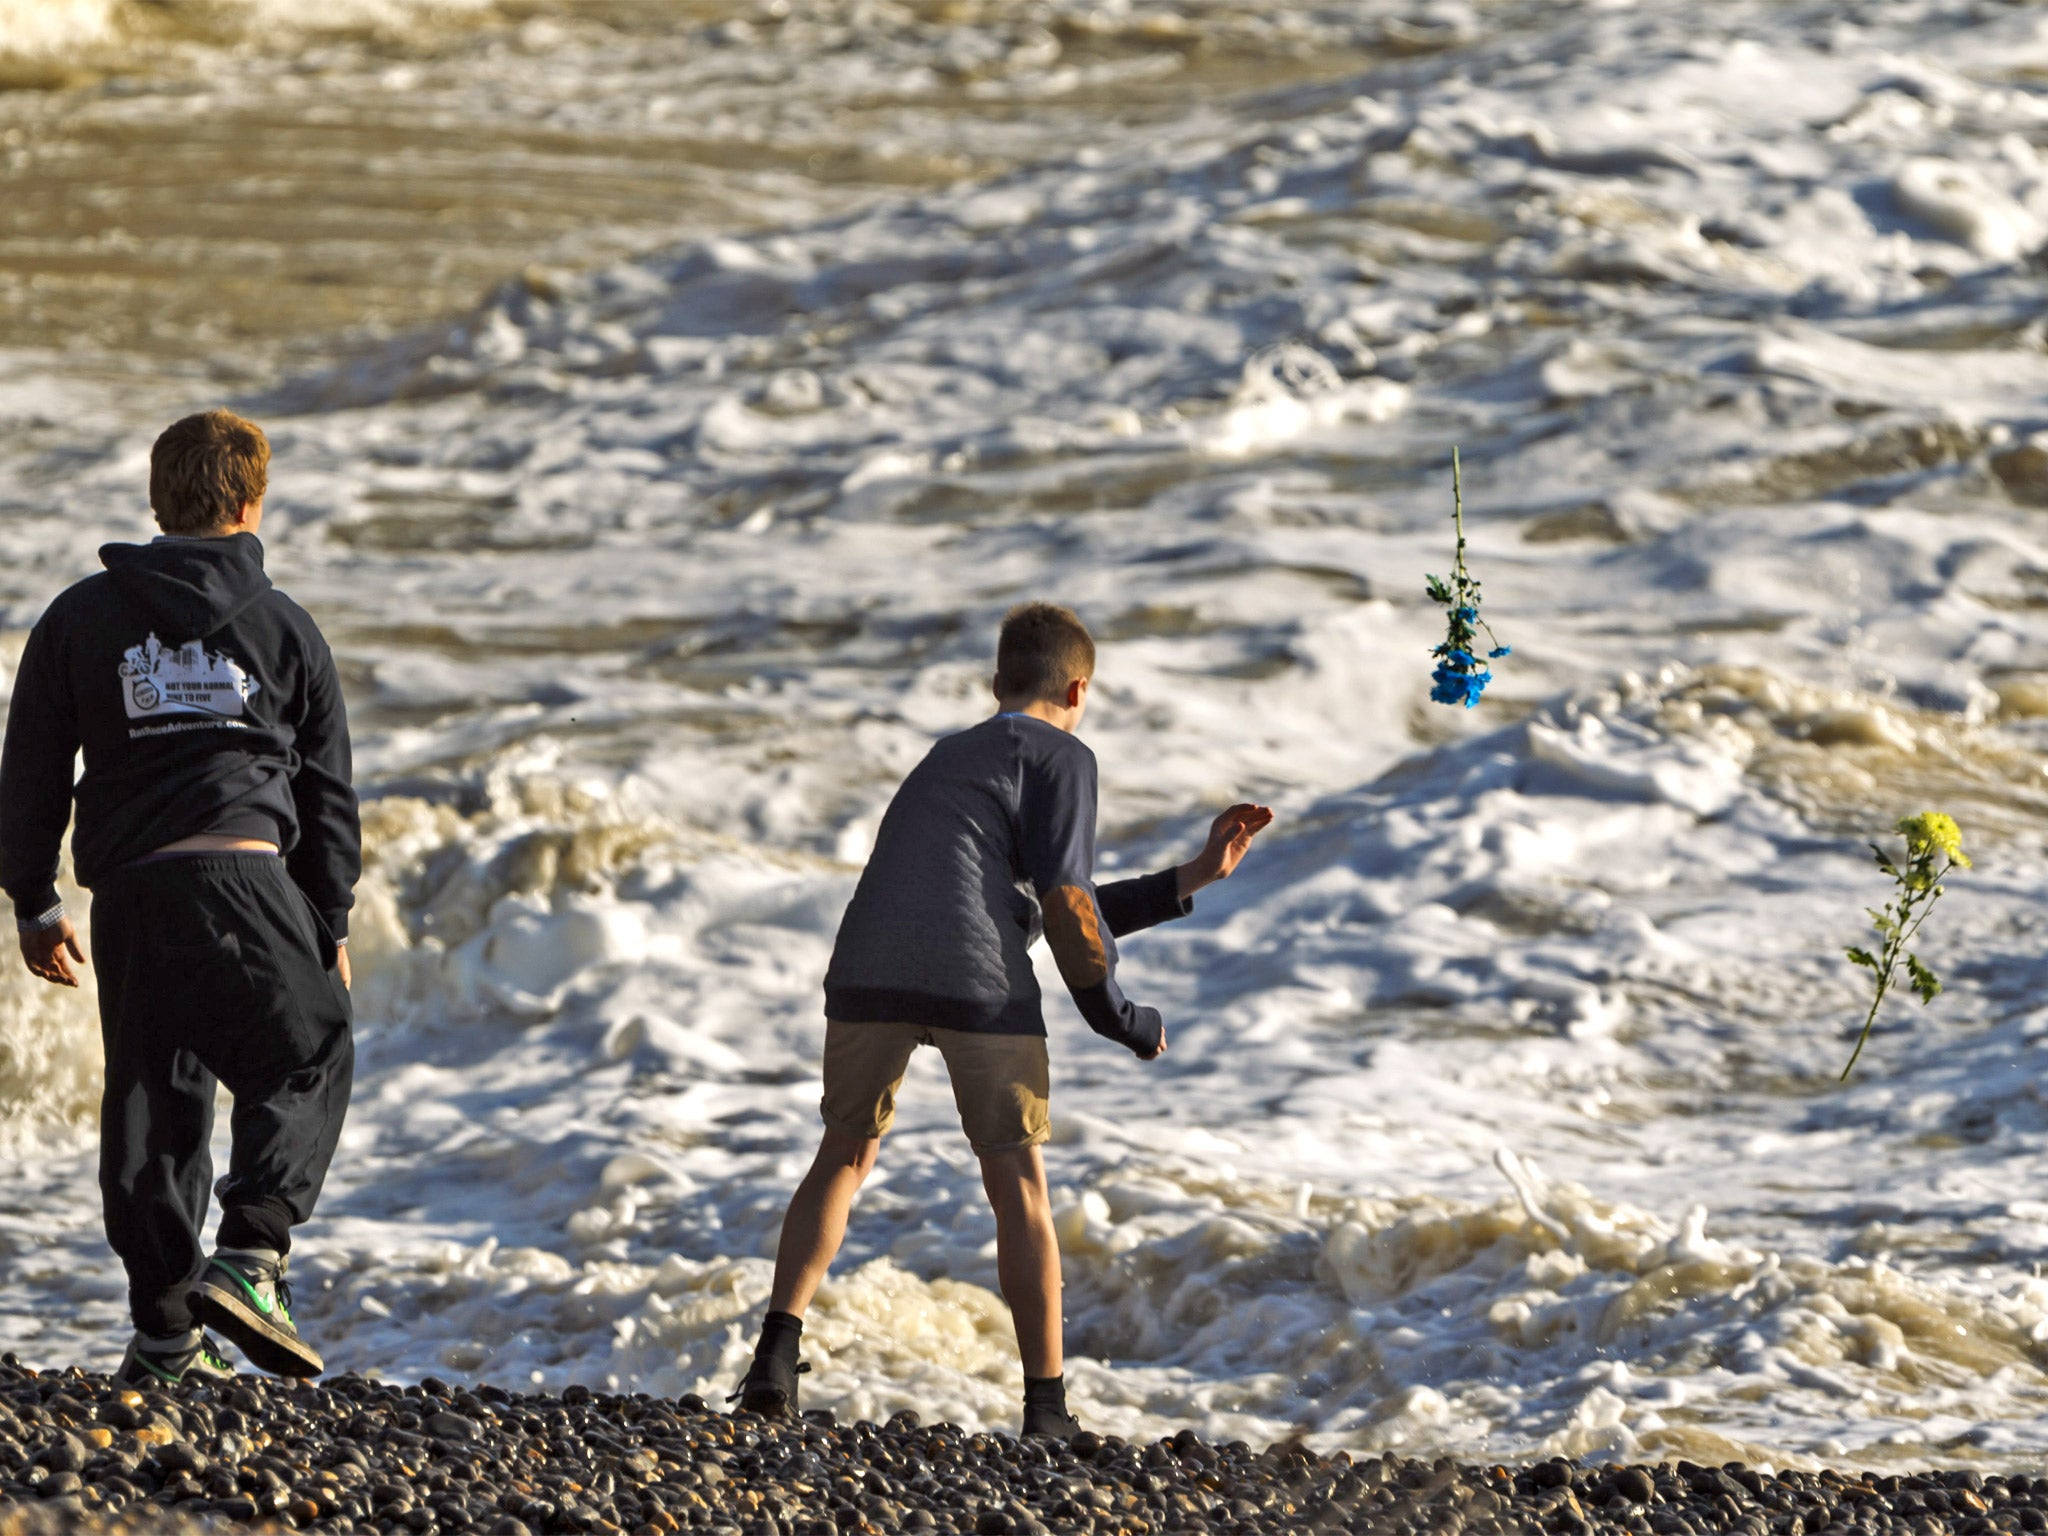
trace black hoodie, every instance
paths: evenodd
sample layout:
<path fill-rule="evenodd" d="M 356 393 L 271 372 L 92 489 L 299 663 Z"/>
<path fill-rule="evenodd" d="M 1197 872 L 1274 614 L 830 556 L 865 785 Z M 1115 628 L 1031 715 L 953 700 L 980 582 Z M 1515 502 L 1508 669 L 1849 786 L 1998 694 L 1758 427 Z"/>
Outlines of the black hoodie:
<path fill-rule="evenodd" d="M 208 832 L 267 838 L 286 853 L 289 871 L 338 941 L 344 938 L 360 862 L 360 832 L 344 706 L 331 653 L 310 616 L 270 584 L 256 536 L 245 534 L 103 546 L 104 571 L 60 593 L 29 636 L 15 681 L 0 762 L 0 880 L 22 920 L 40 919 L 58 905 L 55 880 L 63 832 L 76 798 L 73 862 L 81 885 L 182 838 Z M 74 786 L 74 761 L 82 746 L 85 770 Z"/>

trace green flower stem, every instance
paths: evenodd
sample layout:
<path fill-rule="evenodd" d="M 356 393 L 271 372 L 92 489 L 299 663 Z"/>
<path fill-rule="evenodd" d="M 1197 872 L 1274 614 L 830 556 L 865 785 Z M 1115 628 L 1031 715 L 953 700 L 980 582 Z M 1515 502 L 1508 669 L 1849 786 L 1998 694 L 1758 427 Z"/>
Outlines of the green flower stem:
<path fill-rule="evenodd" d="M 1454 525 L 1456 537 L 1454 572 L 1461 586 L 1466 578 L 1465 552 L 1466 548 L 1466 538 L 1462 520 L 1462 496 L 1460 450 L 1455 444 L 1453 450 Z"/>
<path fill-rule="evenodd" d="M 1470 575 L 1466 563 L 1467 540 L 1462 517 L 1462 479 L 1460 449 L 1453 445 L 1453 474 L 1455 547 L 1453 573 L 1448 583 L 1434 576 L 1428 578 L 1428 596 L 1446 607 L 1450 622 L 1446 642 L 1437 655 L 1456 648 L 1478 656 L 1477 635 L 1481 629 L 1485 632 L 1491 647 L 1499 647 L 1498 638 L 1483 618 L 1476 618 L 1476 625 L 1461 618 L 1462 610 L 1471 609 L 1476 617 L 1481 598 L 1481 584 Z"/>
<path fill-rule="evenodd" d="M 1850 958 L 1873 972 L 1875 979 L 1874 995 L 1852 1055 L 1838 1080 L 1846 1082 L 1873 1031 L 1875 1019 L 1888 994 L 1901 959 L 1907 960 L 1924 1005 L 1940 990 L 1940 983 L 1906 951 L 1945 888 L 1941 882 L 1958 866 L 1951 858 L 1937 875 L 1932 871 L 1933 849 L 1909 860 L 1905 871 L 1898 870 L 1881 850 L 1877 850 L 1880 867 L 1893 874 L 1901 889 L 1896 903 L 1887 902 L 1882 912 L 1872 912 L 1874 925 L 1886 939 L 1877 957 L 1852 948 Z"/>

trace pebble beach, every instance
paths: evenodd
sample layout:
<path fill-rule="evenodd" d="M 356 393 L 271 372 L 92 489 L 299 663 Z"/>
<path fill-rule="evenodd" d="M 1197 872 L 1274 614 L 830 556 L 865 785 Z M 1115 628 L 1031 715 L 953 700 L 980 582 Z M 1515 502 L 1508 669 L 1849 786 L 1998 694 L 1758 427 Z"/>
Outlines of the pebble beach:
<path fill-rule="evenodd" d="M 294 1245 L 297 1314 L 333 1366 L 420 1389 L 380 1412 L 350 1375 L 184 1433 L 210 1466 L 174 1509 L 276 1522 L 347 1437 L 409 1523 L 534 1521 L 424 1449 L 440 1411 L 519 1444 L 528 1500 L 637 1529 L 646 1478 L 596 1496 L 594 1434 L 655 1455 L 654 1512 L 734 1525 L 832 1515 L 762 1428 L 710 1417 L 748 1361 L 784 1206 L 816 1143 L 826 957 L 893 790 L 938 737 L 985 717 L 991 640 L 1015 601 L 1071 603 L 1102 642 L 1085 740 L 1099 761 L 1104 878 L 1185 860 L 1220 806 L 1249 797 L 1279 816 L 1243 871 L 1125 949 L 1119 979 L 1169 1021 L 1172 1054 L 1141 1069 L 1087 1032 L 1048 961 L 1053 1183 L 1075 1413 L 1139 1452 L 1074 1466 L 1003 1459 L 1020 1374 L 986 1206 L 943 1074 L 922 1060 L 806 1336 L 805 1403 L 841 1421 L 956 1423 L 986 1493 L 873 1492 L 857 1428 L 805 1450 L 904 1512 L 1104 1525 L 1504 1522 L 1842 1524 L 1867 1486 L 1889 1519 L 2023 1522 L 2048 1439 L 2048 1029 L 2048 289 L 2048 10 L 1987 0 L 1004 0 L 0 0 L 0 695 L 44 607 L 113 543 L 149 538 L 149 445 L 184 412 L 231 404 L 272 434 L 266 568 L 330 637 L 347 692 L 369 863 L 354 919 L 357 1091 L 319 1210 Z M 130 1335 L 126 1281 L 105 1245 L 94 1146 L 101 1080 L 94 998 L 0 966 L 0 1352 L 106 1372 Z M 1894 995 L 1846 1083 L 1870 982 L 1849 959 L 1886 887 L 1866 845 L 1930 809 L 1954 816 L 1973 860 L 1917 942 L 1948 990 L 1926 1010 Z M 1423 585 L 1453 558 L 1452 450 L 1487 621 L 1512 650 L 1474 710 L 1429 701 L 1444 616 Z M 711 1488 L 674 1481 L 637 1403 L 749 1470 Z M 1780 1471 L 1756 1490 L 1655 1471 L 1631 1502 L 1616 1468 Z M 38 1510 L 100 1485 L 81 1466 L 13 1496 Z M 1211 1486 L 1160 1450 L 1187 1429 L 1220 1458 Z M 367 1483 L 314 1522 L 390 1520 Z M 321 1425 L 302 1475 L 276 1447 Z"/>
<path fill-rule="evenodd" d="M 1068 1445 L 920 1422 L 914 1411 L 841 1426 L 823 1410 L 799 1423 L 720 1413 L 693 1394 L 672 1401 L 639 1393 L 530 1395 L 428 1380 L 402 1387 L 349 1374 L 316 1385 L 253 1378 L 137 1393 L 76 1369 L 39 1373 L 10 1361 L 0 1368 L 0 1477 L 0 1536 L 31 1536 L 112 1522 L 125 1529 L 234 1524 L 309 1530 L 547 1536 L 704 1530 L 718 1536 L 826 1536 L 826 1532 L 1105 1533 L 1359 1531 L 1485 1536 L 1515 1532 L 1771 1533 L 1780 1536 L 1817 1532 L 1976 1533 L 2048 1530 L 2048 1479 L 1954 1471 L 1894 1475 L 1788 1472 L 1766 1476 L 1736 1463 L 1590 1466 L 1559 1458 L 1509 1468 L 1385 1456 L 1319 1455 L 1297 1442 L 1212 1444 L 1191 1430 L 1145 1443 L 1085 1432 Z"/>

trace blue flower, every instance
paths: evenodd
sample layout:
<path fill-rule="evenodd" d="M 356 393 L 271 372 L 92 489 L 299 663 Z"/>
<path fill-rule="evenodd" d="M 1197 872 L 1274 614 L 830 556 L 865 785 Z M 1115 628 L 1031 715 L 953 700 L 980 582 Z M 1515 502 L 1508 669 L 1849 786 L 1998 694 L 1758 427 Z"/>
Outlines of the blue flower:
<path fill-rule="evenodd" d="M 1450 577 L 1427 576 L 1424 589 L 1431 602 L 1442 606 L 1447 625 L 1445 639 L 1430 651 L 1436 661 L 1429 698 L 1440 704 L 1475 708 L 1492 678 L 1487 661 L 1511 655 L 1510 648 L 1500 645 L 1480 614 L 1481 585 L 1467 570 L 1459 452 L 1452 448 L 1453 525 L 1456 536 L 1454 565 Z M 1494 647 L 1481 659 L 1477 638 L 1482 632 Z"/>
<path fill-rule="evenodd" d="M 1512 648 L 1504 645 L 1493 648 L 1488 654 L 1490 659 L 1508 656 L 1512 654 Z"/>
<path fill-rule="evenodd" d="M 1461 704 L 1468 709 L 1477 705 L 1486 686 L 1491 680 L 1491 672 L 1482 668 L 1476 671 L 1463 670 L 1448 662 L 1438 665 L 1433 674 L 1433 685 L 1430 696 L 1434 702 L 1449 705 Z"/>

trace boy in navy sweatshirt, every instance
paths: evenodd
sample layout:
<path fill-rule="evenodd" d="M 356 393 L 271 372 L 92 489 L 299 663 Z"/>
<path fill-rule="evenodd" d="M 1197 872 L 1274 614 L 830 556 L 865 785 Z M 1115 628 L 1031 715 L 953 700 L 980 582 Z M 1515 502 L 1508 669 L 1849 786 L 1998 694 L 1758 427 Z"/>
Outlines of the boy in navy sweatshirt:
<path fill-rule="evenodd" d="M 107 544 L 99 553 L 106 569 L 60 593 L 31 632 L 15 679 L 0 766 L 0 882 L 13 902 L 24 961 L 39 978 L 74 987 L 84 956 L 54 886 L 63 832 L 76 811 L 72 853 L 78 882 L 94 891 L 91 941 L 106 1057 L 99 1168 L 108 1238 L 127 1270 L 135 1330 L 117 1378 L 136 1387 L 229 1373 L 199 1324 L 212 1323 L 258 1368 L 295 1377 L 319 1374 L 323 1362 L 294 1326 L 285 1274 L 291 1227 L 309 1218 L 341 1131 L 353 1070 L 346 928 L 361 856 L 345 713 L 333 659 L 313 620 L 268 581 L 258 539 L 270 448 L 256 425 L 219 410 L 175 422 L 152 449 L 150 501 L 164 536 L 146 545 Z M 216 1081 L 234 1093 L 233 1152 L 212 1256 L 200 1244 L 213 1168 L 209 1149 Z"/>
<path fill-rule="evenodd" d="M 753 1363 L 735 1396 L 744 1411 L 795 1415 L 801 1318 L 842 1241 L 852 1203 L 894 1118 L 896 1094 L 916 1046 L 939 1049 L 997 1221 L 999 1280 L 1015 1321 L 1025 1378 L 1024 1433 L 1068 1438 L 1079 1429 L 1064 1405 L 1059 1257 L 1040 1147 L 1049 1135 L 1049 1070 L 1040 994 L 1027 951 L 1041 930 L 1074 1001 L 1091 1028 L 1150 1062 L 1168 1048 L 1161 1015 L 1126 998 L 1117 982 L 1114 938 L 1188 913 L 1194 892 L 1233 871 L 1273 813 L 1257 805 L 1236 804 L 1216 818 L 1203 851 L 1191 863 L 1097 888 L 1092 879 L 1098 786 L 1094 756 L 1076 737 L 1095 667 L 1094 643 L 1079 619 L 1065 608 L 1033 603 L 1010 612 L 1000 634 L 993 687 L 999 712 L 981 725 L 939 741 L 894 796 L 839 932 L 825 982 L 827 1020 L 820 1150 L 784 1218 L 768 1314 Z"/>

